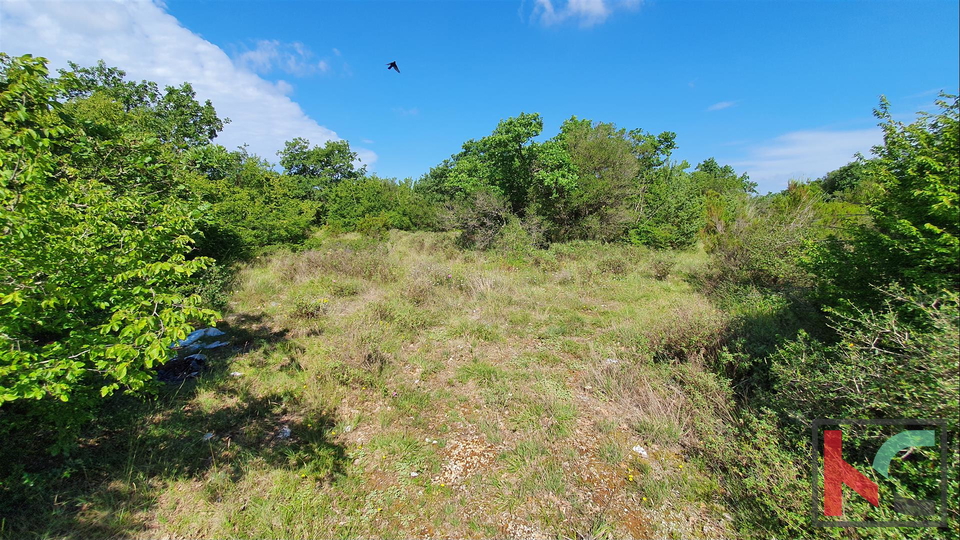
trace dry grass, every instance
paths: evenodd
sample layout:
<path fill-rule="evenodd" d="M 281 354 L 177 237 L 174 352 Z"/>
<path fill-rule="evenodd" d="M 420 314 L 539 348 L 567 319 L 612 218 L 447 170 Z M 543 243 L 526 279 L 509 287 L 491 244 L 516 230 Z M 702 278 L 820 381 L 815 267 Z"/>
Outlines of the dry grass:
<path fill-rule="evenodd" d="M 201 410 L 220 424 L 197 417 L 182 435 L 195 443 L 206 432 L 216 433 L 203 449 L 206 464 L 183 474 L 144 476 L 153 503 L 125 509 L 137 514 L 140 525 L 118 530 L 131 537 L 399 537 L 650 538 L 727 536 L 719 490 L 697 458 L 694 417 L 715 413 L 696 409 L 677 370 L 701 371 L 691 363 L 715 352 L 724 331 L 724 317 L 683 279 L 704 260 L 703 255 L 684 255 L 668 275 L 652 276 L 650 253 L 636 247 L 575 243 L 535 252 L 524 261 L 490 252 L 460 251 L 450 235 L 392 232 L 384 244 L 352 236 L 316 241 L 311 252 L 277 254 L 244 268 L 231 304 L 230 328 L 257 328 L 275 337 L 271 342 L 251 340 L 197 384 L 202 390 L 180 399 L 179 406 Z M 125 506 L 120 500 L 81 511 L 90 520 L 102 519 L 93 512 Z M 645 459 L 632 449 L 640 444 L 649 454 Z M 278 436 L 283 426 L 291 429 L 289 439 Z M 157 418 L 155 429 L 169 429 Z"/>

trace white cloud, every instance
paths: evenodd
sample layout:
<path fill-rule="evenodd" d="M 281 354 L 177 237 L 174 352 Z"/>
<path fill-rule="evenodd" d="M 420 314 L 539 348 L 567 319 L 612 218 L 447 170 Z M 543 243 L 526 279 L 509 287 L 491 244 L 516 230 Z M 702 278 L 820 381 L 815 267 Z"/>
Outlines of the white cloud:
<path fill-rule="evenodd" d="M 747 173 L 751 180 L 758 183 L 758 192 L 779 191 L 785 189 L 790 179 L 814 179 L 853 160 L 858 152 L 868 156 L 872 147 L 882 143 L 882 133 L 879 127 L 861 130 L 833 131 L 818 130 L 790 132 L 758 145 L 747 148 L 747 155 L 744 159 L 726 161 L 738 171 Z"/>
<path fill-rule="evenodd" d="M 272 162 L 277 161 L 276 151 L 282 148 L 284 141 L 297 137 L 305 137 L 315 144 L 338 138 L 337 134 L 308 116 L 299 105 L 287 96 L 293 89 L 285 80 L 272 83 L 233 62 L 223 50 L 185 28 L 159 5 L 149 1 L 124 2 L 117 0 L 92 2 L 0 0 L 0 19 L 2 23 L 2 50 L 13 55 L 28 53 L 49 58 L 52 73 L 73 61 L 81 65 L 94 65 L 100 59 L 127 72 L 129 79 L 155 81 L 162 86 L 191 82 L 199 100 L 211 99 L 219 116 L 232 119 L 215 142 L 231 148 L 247 143 L 250 151 Z M 356 148 L 358 155 L 368 165 L 376 161 L 376 154 L 368 149 Z M 269 47 L 246 60 L 255 63 L 270 62 Z M 307 54 L 307 50 L 294 44 L 290 48 L 295 59 Z M 285 67 L 297 66 L 288 62 Z"/>
<path fill-rule="evenodd" d="M 257 73 L 266 74 L 278 71 L 300 77 L 308 76 L 318 72 L 325 73 L 330 70 L 330 65 L 325 60 L 313 61 L 315 55 L 301 42 L 283 43 L 277 40 L 258 40 L 255 47 L 241 52 L 236 58 L 236 63 Z"/>
<path fill-rule="evenodd" d="M 276 88 L 284 95 L 288 95 L 293 92 L 293 86 L 283 80 L 277 80 L 275 84 Z"/>
<path fill-rule="evenodd" d="M 530 20 L 535 20 L 546 26 L 550 26 L 570 20 L 578 21 L 581 27 L 590 27 L 605 22 L 615 9 L 636 9 L 641 4 L 641 0 L 565 0 L 535 0 Z"/>
<path fill-rule="evenodd" d="M 392 111 L 402 116 L 415 116 L 419 115 L 420 110 L 416 107 L 410 108 L 398 107 L 394 107 Z"/>
<path fill-rule="evenodd" d="M 713 104 L 706 109 L 708 111 L 716 111 L 732 107 L 736 105 L 739 101 L 724 101 Z"/>

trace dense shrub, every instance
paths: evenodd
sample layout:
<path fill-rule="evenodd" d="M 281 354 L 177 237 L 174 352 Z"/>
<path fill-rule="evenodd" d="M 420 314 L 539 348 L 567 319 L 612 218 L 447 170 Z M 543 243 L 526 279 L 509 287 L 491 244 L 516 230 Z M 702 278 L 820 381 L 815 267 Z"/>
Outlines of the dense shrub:
<path fill-rule="evenodd" d="M 906 125 L 893 119 L 885 100 L 876 112 L 884 132 L 884 144 L 875 148 L 876 158 L 869 163 L 868 174 L 878 187 L 878 193 L 865 205 L 872 221 L 869 226 L 855 226 L 848 236 L 819 247 L 811 253 L 809 265 L 823 278 L 820 282 L 821 300 L 837 307 L 839 299 L 849 300 L 863 307 L 877 307 L 884 301 L 877 291 L 894 283 L 908 288 L 916 286 L 931 292 L 944 289 L 956 291 L 960 288 L 960 266 L 957 261 L 960 248 L 960 104 L 957 97 L 944 94 L 937 103 L 940 110 L 936 115 L 924 113 L 912 124 Z"/>
<path fill-rule="evenodd" d="M 492 246 L 503 228 L 514 215 L 510 212 L 508 201 L 495 190 L 482 189 L 475 191 L 469 199 L 453 206 L 449 218 L 451 228 L 461 231 L 457 241 L 461 246 L 480 249 L 486 249 Z"/>
<path fill-rule="evenodd" d="M 436 214 L 433 206 L 412 189 L 412 184 L 408 181 L 397 183 L 392 180 L 371 176 L 359 178 L 343 180 L 330 189 L 326 201 L 326 223 L 336 229 L 346 231 L 360 230 L 377 234 L 382 233 L 389 229 L 411 230 L 433 228 Z"/>
<path fill-rule="evenodd" d="M 713 255 L 717 270 L 724 279 L 749 282 L 767 286 L 810 286 L 812 277 L 800 264 L 809 240 L 824 236 L 828 226 L 819 215 L 824 204 L 821 193 L 816 187 L 805 184 L 792 183 L 784 192 L 750 200 L 736 213 L 713 222 L 710 230 L 705 236 L 705 247 Z"/>
<path fill-rule="evenodd" d="M 231 153 L 221 146 L 209 145 L 191 150 L 184 155 L 184 162 L 188 167 L 202 174 L 192 174 L 189 179 L 191 190 L 209 204 L 203 224 L 204 237 L 198 244 L 202 253 L 226 262 L 248 256 L 259 249 L 269 245 L 298 244 L 304 241 L 318 211 L 319 203 L 306 197 L 297 179 L 271 170 L 268 163 L 242 149 Z"/>
<path fill-rule="evenodd" d="M 704 200 L 699 187 L 684 169 L 687 164 L 669 165 L 651 172 L 647 175 L 645 192 L 638 206 L 639 220 L 628 232 L 628 237 L 631 242 L 658 248 L 683 248 L 692 246 L 704 224 Z"/>
<path fill-rule="evenodd" d="M 960 315 L 956 293 L 934 294 L 893 290 L 885 291 L 884 308 L 874 312 L 853 308 L 853 314 L 834 313 L 831 324 L 840 340 L 835 343 L 824 343 L 804 335 L 782 346 L 774 357 L 775 397 L 781 410 L 794 412 L 798 420 L 806 422 L 813 418 L 948 418 L 954 423 L 960 413 L 957 364 L 960 347 Z"/>
<path fill-rule="evenodd" d="M 0 311 L 0 406 L 23 400 L 36 400 L 36 406 L 19 410 L 43 415 L 60 426 L 58 450 L 70 447 L 75 428 L 93 411 L 98 398 L 120 389 L 138 392 L 154 382 L 152 367 L 168 360 L 168 347 L 200 323 L 212 323 L 216 313 L 199 308 L 200 297 L 178 294 L 190 277 L 212 261 L 204 258 L 187 259 L 200 215 L 195 203 L 176 197 L 180 183 L 166 147 L 154 141 L 125 138 L 122 126 L 103 125 L 71 116 L 58 100 L 58 85 L 48 77 L 44 59 L 0 57 L 0 221 Z M 99 158 L 114 153 L 109 161 Z"/>

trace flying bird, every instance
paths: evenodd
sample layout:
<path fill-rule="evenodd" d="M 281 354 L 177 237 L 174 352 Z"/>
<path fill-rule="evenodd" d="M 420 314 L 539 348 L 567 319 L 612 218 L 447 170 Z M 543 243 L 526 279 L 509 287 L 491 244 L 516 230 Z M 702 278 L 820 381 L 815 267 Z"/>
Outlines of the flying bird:
<path fill-rule="evenodd" d="M 388 70 L 393 69 L 397 71 L 397 73 L 401 73 L 397 65 L 396 61 L 394 61 L 387 64 L 387 68 Z"/>

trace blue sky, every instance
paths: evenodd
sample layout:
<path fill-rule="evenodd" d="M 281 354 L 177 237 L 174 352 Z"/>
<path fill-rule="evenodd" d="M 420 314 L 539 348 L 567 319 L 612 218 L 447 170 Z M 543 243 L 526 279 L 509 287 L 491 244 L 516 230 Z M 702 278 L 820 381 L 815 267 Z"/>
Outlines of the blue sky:
<path fill-rule="evenodd" d="M 56 68 L 72 60 L 88 65 L 101 57 L 134 76 L 164 83 L 193 82 L 200 97 L 211 98 L 221 115 L 233 119 L 219 141 L 231 147 L 246 141 L 252 150 L 273 161 L 284 140 L 300 135 L 318 144 L 330 138 L 347 138 L 373 170 L 384 176 L 416 178 L 456 151 L 465 140 L 489 134 L 499 120 L 525 111 L 542 114 L 547 138 L 571 115 L 654 132 L 675 131 L 679 147 L 673 157 L 695 163 L 712 156 L 759 181 L 762 192 L 782 189 L 790 177 L 815 177 L 843 164 L 881 139 L 871 112 L 885 93 L 902 119 L 932 105 L 937 90 L 957 91 L 960 74 L 960 10 L 956 1 L 641 1 L 637 0 L 343 1 L 326 2 L 169 0 L 165 3 L 72 2 L 0 0 L 0 51 L 48 56 Z M 387 71 L 385 63 L 396 60 L 402 72 Z"/>

